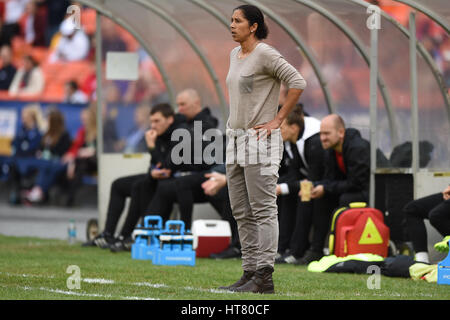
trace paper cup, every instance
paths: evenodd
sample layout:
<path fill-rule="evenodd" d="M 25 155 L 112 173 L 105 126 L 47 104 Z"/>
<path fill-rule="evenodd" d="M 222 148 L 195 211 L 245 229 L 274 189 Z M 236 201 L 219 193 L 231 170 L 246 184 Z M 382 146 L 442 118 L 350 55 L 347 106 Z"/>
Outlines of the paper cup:
<path fill-rule="evenodd" d="M 303 202 L 307 202 L 311 200 L 311 196 L 312 186 L 313 188 L 312 182 L 307 180 L 304 180 L 300 182 L 301 196 L 301 201 Z"/>

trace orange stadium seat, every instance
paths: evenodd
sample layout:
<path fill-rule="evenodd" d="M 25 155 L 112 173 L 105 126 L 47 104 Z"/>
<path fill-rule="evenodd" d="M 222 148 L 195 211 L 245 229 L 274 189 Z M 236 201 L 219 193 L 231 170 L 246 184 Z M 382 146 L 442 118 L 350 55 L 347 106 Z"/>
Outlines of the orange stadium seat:
<path fill-rule="evenodd" d="M 92 73 L 95 67 L 90 61 L 79 61 L 78 62 L 64 63 L 45 63 L 42 67 L 46 80 L 46 84 L 42 98 L 45 101 L 51 101 L 58 102 L 63 100 L 64 96 L 64 88 L 67 81 L 74 80 L 78 83 L 81 83 L 86 77 Z"/>
<path fill-rule="evenodd" d="M 95 33 L 96 27 L 96 10 L 91 8 L 86 8 L 82 10 L 81 15 L 81 24 L 86 34 L 91 35 Z"/>

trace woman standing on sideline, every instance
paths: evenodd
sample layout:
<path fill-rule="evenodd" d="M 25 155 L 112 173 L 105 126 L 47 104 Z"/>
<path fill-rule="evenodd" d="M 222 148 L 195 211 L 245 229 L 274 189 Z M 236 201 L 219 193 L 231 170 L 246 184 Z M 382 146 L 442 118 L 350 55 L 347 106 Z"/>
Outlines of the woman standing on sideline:
<path fill-rule="evenodd" d="M 226 79 L 230 100 L 230 114 L 227 124 L 227 133 L 228 139 L 226 172 L 233 215 L 237 223 L 242 250 L 242 261 L 243 275 L 237 282 L 229 286 L 220 288 L 239 292 L 274 293 L 272 275 L 278 244 L 278 228 L 276 196 L 276 187 L 282 152 L 282 141 L 280 131 L 281 124 L 297 102 L 303 90 L 306 86 L 306 82 L 296 69 L 287 62 L 278 51 L 261 41 L 267 37 L 268 29 L 262 13 L 257 7 L 250 5 L 243 5 L 234 9 L 230 27 L 233 40 L 241 44 L 231 51 L 229 72 Z M 261 150 L 258 151 L 257 161 L 243 162 L 238 159 L 254 157 L 251 141 L 257 140 L 271 153 L 270 163 L 261 159 Z M 289 88 L 285 102 L 277 113 L 281 81 Z M 245 149 L 245 158 L 238 155 Z M 274 145 L 277 151 L 273 157 Z"/>

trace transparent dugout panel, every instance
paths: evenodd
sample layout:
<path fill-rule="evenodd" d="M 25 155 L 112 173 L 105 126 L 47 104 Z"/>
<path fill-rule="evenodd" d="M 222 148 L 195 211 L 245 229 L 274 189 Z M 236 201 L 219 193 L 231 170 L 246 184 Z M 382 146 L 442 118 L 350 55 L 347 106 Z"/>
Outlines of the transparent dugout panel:
<path fill-rule="evenodd" d="M 188 86 L 200 90 L 205 103 L 221 113 L 220 100 L 211 75 L 193 48 L 171 25 L 139 3 L 149 2 L 161 9 L 187 32 L 212 66 L 224 95 L 228 101 L 225 79 L 228 68 L 229 51 L 235 46 L 224 23 L 192 1 L 173 0 L 125 1 L 113 0 L 102 4 L 115 15 L 119 16 L 131 25 L 160 59 L 176 92 Z M 331 21 L 297 1 L 291 0 L 278 1 L 264 0 L 260 1 L 284 20 L 303 39 L 317 61 L 323 74 L 338 113 L 342 114 L 348 125 L 359 128 L 364 138 L 369 138 L 369 113 L 370 99 L 369 82 L 370 76 L 369 67 L 351 41 Z M 378 89 L 378 116 L 377 120 L 378 138 L 377 145 L 388 158 L 396 147 L 412 140 L 409 51 L 409 39 L 398 26 L 382 16 L 378 39 L 378 57 L 379 73 L 385 82 L 385 88 L 393 106 L 389 111 Z M 419 124 L 419 141 L 429 141 L 433 146 L 432 158 L 424 164 L 423 168 L 437 168 L 448 167 L 450 145 L 447 138 L 450 134 L 448 113 L 441 90 L 429 64 L 419 51 L 417 57 Z M 308 87 L 302 98 L 306 110 L 319 118 L 328 113 L 323 91 L 309 61 L 299 49 L 295 42 L 276 21 L 268 17 L 270 35 L 266 41 L 280 51 L 307 79 Z M 370 55 L 370 31 L 366 25 L 368 15 L 364 1 L 314 0 L 315 4 L 321 6 L 339 18 L 361 41 L 366 52 Z M 245 2 L 212 0 L 203 2 L 229 20 L 233 9 Z M 421 2 L 449 21 L 450 9 L 446 0 L 430 0 Z M 225 121 L 225 114 L 221 120 Z"/>

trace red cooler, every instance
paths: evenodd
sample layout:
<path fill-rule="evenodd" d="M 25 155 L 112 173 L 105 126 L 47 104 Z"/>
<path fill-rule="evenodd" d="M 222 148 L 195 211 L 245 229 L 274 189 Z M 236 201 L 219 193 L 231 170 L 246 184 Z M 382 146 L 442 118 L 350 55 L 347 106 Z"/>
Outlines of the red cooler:
<path fill-rule="evenodd" d="M 228 248 L 231 241 L 231 231 L 229 223 L 223 220 L 203 219 L 193 221 L 192 232 L 194 239 L 193 247 L 196 252 L 196 257 L 209 257 L 213 253 L 218 253 Z"/>

